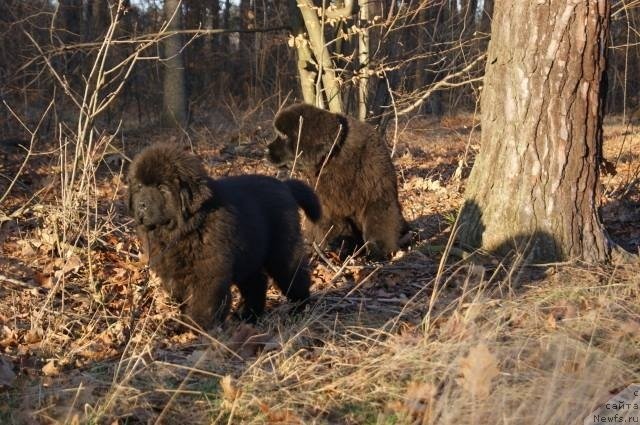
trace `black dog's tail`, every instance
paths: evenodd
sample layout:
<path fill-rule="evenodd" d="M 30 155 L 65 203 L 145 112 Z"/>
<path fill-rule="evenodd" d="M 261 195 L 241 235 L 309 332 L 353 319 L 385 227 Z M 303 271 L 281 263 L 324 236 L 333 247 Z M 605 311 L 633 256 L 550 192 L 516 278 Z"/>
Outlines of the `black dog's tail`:
<path fill-rule="evenodd" d="M 319 199 L 311 187 L 299 180 L 294 179 L 290 179 L 285 181 L 296 201 L 311 221 L 316 222 L 320 219 L 322 214 Z"/>

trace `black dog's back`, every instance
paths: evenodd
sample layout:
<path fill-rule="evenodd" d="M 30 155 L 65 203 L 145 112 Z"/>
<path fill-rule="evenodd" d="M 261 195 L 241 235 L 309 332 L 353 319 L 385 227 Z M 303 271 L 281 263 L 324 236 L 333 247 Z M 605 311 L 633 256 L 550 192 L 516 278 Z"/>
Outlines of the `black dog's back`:
<path fill-rule="evenodd" d="M 302 182 L 295 180 L 283 182 L 269 176 L 255 175 L 245 175 L 224 178 L 211 181 L 213 208 L 221 208 L 232 211 L 235 222 L 233 244 L 233 280 L 238 286 L 245 301 L 244 316 L 252 318 L 262 313 L 264 307 L 266 292 L 266 272 L 287 297 L 293 301 L 305 301 L 309 296 L 310 281 L 307 261 L 303 247 L 298 210 L 300 207 L 310 219 L 314 221 L 320 219 L 321 211 L 319 200 L 311 188 Z"/>
<path fill-rule="evenodd" d="M 241 213 L 252 204 L 261 207 L 263 213 L 269 216 L 275 215 L 277 221 L 279 213 L 284 210 L 301 208 L 309 219 L 314 222 L 318 221 L 321 217 L 321 206 L 318 198 L 313 190 L 304 182 L 294 179 L 290 179 L 283 182 L 273 177 L 261 175 L 242 175 L 223 178 L 211 181 L 214 202 L 220 204 L 231 204 L 241 208 Z"/>

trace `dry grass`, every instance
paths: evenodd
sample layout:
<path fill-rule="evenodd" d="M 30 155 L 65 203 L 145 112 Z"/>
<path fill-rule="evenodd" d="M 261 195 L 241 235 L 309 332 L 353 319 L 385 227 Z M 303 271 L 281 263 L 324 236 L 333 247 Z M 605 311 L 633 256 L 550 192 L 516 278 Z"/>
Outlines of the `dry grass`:
<path fill-rule="evenodd" d="M 102 142 L 97 140 L 86 187 L 92 210 L 83 201 L 64 208 L 81 209 L 77 214 L 56 215 L 62 211 L 59 195 L 64 183 L 44 177 L 59 165 L 59 149 L 48 156 L 34 155 L 19 180 L 30 184 L 16 185 L 1 208 L 7 213 L 0 229 L 2 241 L 0 308 L 1 383 L 0 423 L 235 423 L 458 424 L 577 424 L 615 391 L 640 380 L 640 333 L 639 266 L 552 265 L 530 268 L 490 259 L 483 266 L 464 263 L 453 256 L 440 263 L 464 188 L 463 155 L 471 164 L 477 141 L 471 119 L 448 119 L 446 124 L 414 120 L 400 128 L 396 160 L 401 176 L 401 200 L 419 237 L 411 250 L 384 264 L 368 264 L 357 259 L 341 265 L 332 255 L 314 260 L 314 299 L 311 309 L 294 318 L 276 292 L 270 293 L 268 314 L 255 328 L 233 321 L 205 335 L 179 321 L 176 311 L 139 262 L 137 246 L 124 211 L 121 169 L 106 164 Z M 623 245 L 637 248 L 638 219 L 619 212 L 636 202 L 639 140 L 623 126 L 612 122 L 607 128 L 606 157 L 614 163 L 619 174 L 606 179 L 607 226 Z M 253 128 L 245 128 L 245 135 L 221 136 L 216 144 L 197 138 L 193 140 L 214 175 L 250 172 L 276 173 L 265 165 Z M 60 219 L 90 231 L 90 236 L 60 239 Z M 6 164 L 19 164 L 24 152 L 0 151 Z M 3 378 L 7 368 L 17 374 L 16 380 Z M 135 144 L 126 152 L 129 157 L 140 147 Z M 8 166 L 4 174 L 18 171 Z"/>

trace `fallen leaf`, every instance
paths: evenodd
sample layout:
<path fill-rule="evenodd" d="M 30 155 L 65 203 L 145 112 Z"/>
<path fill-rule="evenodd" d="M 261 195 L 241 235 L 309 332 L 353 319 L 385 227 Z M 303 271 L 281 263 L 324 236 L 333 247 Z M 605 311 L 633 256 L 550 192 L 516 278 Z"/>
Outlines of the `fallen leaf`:
<path fill-rule="evenodd" d="M 72 272 L 77 273 L 83 265 L 82 261 L 78 255 L 72 255 L 65 259 L 58 259 L 56 262 L 58 267 L 60 267 L 61 272 L 65 274 Z"/>
<path fill-rule="evenodd" d="M 24 258 L 29 258 L 33 257 L 37 254 L 36 250 L 31 242 L 27 240 L 18 240 L 17 243 L 21 248 L 21 256 Z"/>
<path fill-rule="evenodd" d="M 56 376 L 59 374 L 59 370 L 56 366 L 55 364 L 55 360 L 50 360 L 42 369 L 42 371 L 45 376 Z"/>
<path fill-rule="evenodd" d="M 386 406 L 394 412 L 409 416 L 414 420 L 421 419 L 416 423 L 429 423 L 432 416 L 432 412 L 434 404 L 434 400 L 437 394 L 437 389 L 433 384 L 415 381 L 410 383 L 402 400 L 391 402 Z"/>
<path fill-rule="evenodd" d="M 407 181 L 406 181 L 403 188 L 406 190 L 414 190 L 441 193 L 448 191 L 445 187 L 443 187 L 439 180 L 435 180 L 428 178 L 416 177 Z"/>
<path fill-rule="evenodd" d="M 578 313 L 577 309 L 575 305 L 565 300 L 561 300 L 551 308 L 550 313 L 554 318 L 555 322 L 570 319 L 574 319 L 577 317 Z"/>
<path fill-rule="evenodd" d="M 43 332 L 42 328 L 33 328 L 26 332 L 26 333 L 24 337 L 24 341 L 28 344 L 33 344 L 42 341 L 44 332 Z"/>
<path fill-rule="evenodd" d="M 228 347 L 244 359 L 246 359 L 254 356 L 260 351 L 271 351 L 279 348 L 280 344 L 275 341 L 272 336 L 267 333 L 261 333 L 253 326 L 246 324 L 241 324 L 232 336 L 228 344 Z"/>
<path fill-rule="evenodd" d="M 52 286 L 52 276 L 49 274 L 45 274 L 40 272 L 36 272 L 34 276 L 34 280 L 39 286 L 43 288 L 50 289 Z"/>
<path fill-rule="evenodd" d="M 294 413 L 288 409 L 273 409 L 269 408 L 265 403 L 259 403 L 260 410 L 267 416 L 267 424 L 290 425 L 301 425 L 304 423 L 301 418 Z"/>
<path fill-rule="evenodd" d="M 54 232 L 47 229 L 41 229 L 38 233 L 38 240 L 44 247 L 46 251 L 51 250 L 57 243 L 58 239 Z"/>
<path fill-rule="evenodd" d="M 485 399 L 489 394 L 491 390 L 491 382 L 499 373 L 496 358 L 489 350 L 485 344 L 481 343 L 471 349 L 466 357 L 461 360 L 460 365 L 460 369 L 462 376 L 458 381 L 469 393 L 474 399 L 479 400 Z"/>
<path fill-rule="evenodd" d="M 452 315 L 448 318 L 442 327 L 440 332 L 443 338 L 453 339 L 457 339 L 462 340 L 467 338 L 472 335 L 472 329 L 470 329 L 469 323 L 458 311 L 454 311 Z"/>
<path fill-rule="evenodd" d="M 333 278 L 335 276 L 335 272 L 334 272 L 323 265 L 321 263 L 314 271 L 313 273 L 315 278 L 323 282 L 330 282 Z"/>
<path fill-rule="evenodd" d="M 640 337 L 640 323 L 632 319 L 628 319 L 620 324 L 620 328 L 621 332 L 625 335 L 629 335 L 633 337 Z"/>
<path fill-rule="evenodd" d="M 0 328 L 0 347 L 6 347 L 14 345 L 17 343 L 17 334 L 12 329 L 5 325 Z"/>
<path fill-rule="evenodd" d="M 190 355 L 187 356 L 186 361 L 190 364 L 194 365 L 203 363 L 204 362 L 208 359 L 210 350 L 206 349 L 202 350 L 197 350 L 193 351 Z"/>
<path fill-rule="evenodd" d="M 220 381 L 220 385 L 222 389 L 222 393 L 225 405 L 230 408 L 239 395 L 240 393 L 239 389 L 238 389 L 230 375 L 225 375 Z"/>

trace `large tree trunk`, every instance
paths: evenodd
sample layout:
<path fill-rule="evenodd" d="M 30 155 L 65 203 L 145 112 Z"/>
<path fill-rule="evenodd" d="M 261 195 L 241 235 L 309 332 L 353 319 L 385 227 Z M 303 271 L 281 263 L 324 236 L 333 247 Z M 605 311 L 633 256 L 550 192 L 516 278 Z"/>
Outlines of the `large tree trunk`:
<path fill-rule="evenodd" d="M 183 44 L 180 34 L 165 38 L 163 46 L 164 54 L 163 108 L 163 115 L 162 120 L 164 125 L 172 127 L 182 127 L 186 126 L 187 120 L 187 104 L 185 80 L 185 73 L 181 49 Z M 181 31 L 181 14 L 179 8 L 181 4 L 179 0 L 165 0 L 164 5 L 164 14 L 166 20 L 170 20 L 168 27 L 168 31 Z"/>
<path fill-rule="evenodd" d="M 470 177 L 460 218 L 459 241 L 465 245 L 503 254 L 513 248 L 527 250 L 530 261 L 545 261 L 582 259 L 589 262 L 609 260 L 612 249 L 598 214 L 599 165 L 602 145 L 601 83 L 605 67 L 605 58 L 610 10 L 609 0 L 553 0 L 545 2 L 515 2 L 508 0 L 496 0 L 481 103 L 482 113 L 481 148 Z"/>

